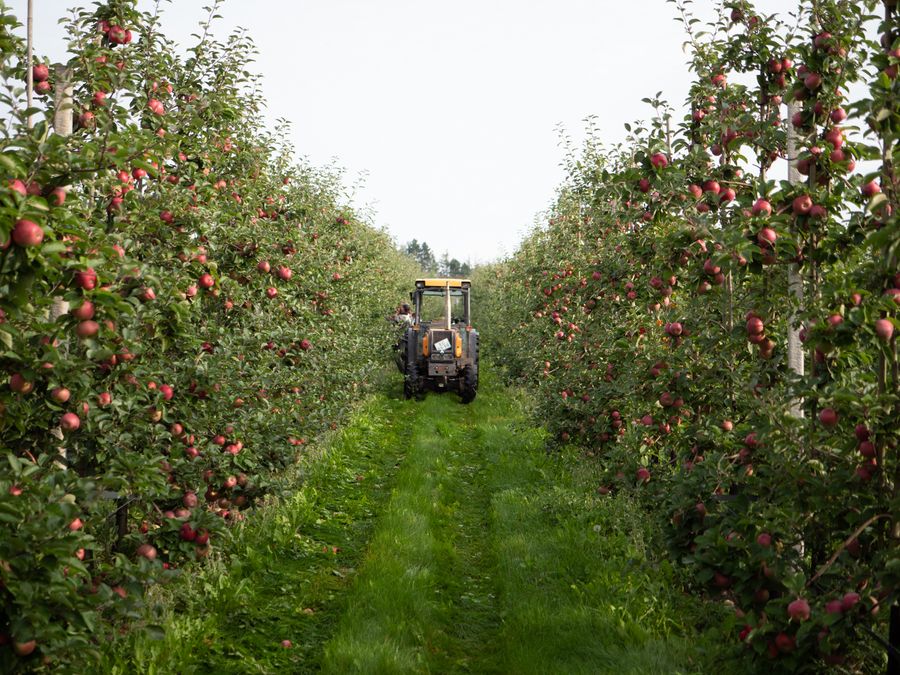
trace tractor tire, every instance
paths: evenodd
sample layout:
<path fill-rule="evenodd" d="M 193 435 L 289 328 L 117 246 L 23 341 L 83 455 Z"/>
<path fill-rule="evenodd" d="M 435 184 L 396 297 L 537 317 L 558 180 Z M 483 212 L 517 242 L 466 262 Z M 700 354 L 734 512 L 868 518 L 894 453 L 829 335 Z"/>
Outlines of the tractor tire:
<path fill-rule="evenodd" d="M 406 365 L 406 371 L 404 375 L 404 396 L 407 400 L 419 394 L 419 387 L 417 367 L 415 362 L 408 362 Z"/>
<path fill-rule="evenodd" d="M 462 403 L 467 404 L 471 403 L 475 398 L 477 393 L 478 379 L 478 375 L 477 366 L 471 366 L 465 369 L 463 377 L 463 386 L 460 394 Z"/>

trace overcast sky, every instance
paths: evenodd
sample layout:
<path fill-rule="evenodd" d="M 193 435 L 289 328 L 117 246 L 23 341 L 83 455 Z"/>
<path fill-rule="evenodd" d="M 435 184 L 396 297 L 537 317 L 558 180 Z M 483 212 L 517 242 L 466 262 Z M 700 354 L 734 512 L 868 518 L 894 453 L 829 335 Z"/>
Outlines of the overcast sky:
<path fill-rule="evenodd" d="M 660 92 L 680 109 L 690 83 L 681 24 L 674 22 L 675 8 L 663 0 L 457 0 L 451 3 L 416 0 L 227 0 L 215 33 L 224 37 L 237 26 L 248 28 L 260 52 L 254 69 L 261 72 L 269 117 L 291 119 L 296 150 L 316 165 L 335 163 L 346 168 L 348 189 L 364 177 L 364 185 L 355 189 L 355 202 L 373 209 L 375 223 L 386 228 L 400 244 L 415 238 L 457 259 L 482 262 L 513 252 L 537 214 L 548 206 L 562 177 L 558 124 L 579 139 L 585 116 L 594 115 L 606 141 L 613 144 L 624 137 L 623 123 L 649 116 L 641 98 Z M 86 0 L 35 0 L 35 53 L 64 60 L 63 29 L 56 22 L 71 6 L 90 6 Z M 185 46 L 204 15 L 202 0 L 180 0 L 164 5 L 165 33 Z M 24 25 L 27 0 L 5 0 Z M 785 5 L 775 0 L 758 1 L 759 10 L 774 12 Z M 697 7 L 713 7 L 711 0 L 698 0 Z"/>

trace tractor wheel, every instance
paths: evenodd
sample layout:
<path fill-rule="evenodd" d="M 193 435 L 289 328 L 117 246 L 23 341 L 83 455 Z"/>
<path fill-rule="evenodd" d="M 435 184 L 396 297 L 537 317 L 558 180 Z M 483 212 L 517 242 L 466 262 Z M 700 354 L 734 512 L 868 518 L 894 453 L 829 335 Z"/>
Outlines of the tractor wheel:
<path fill-rule="evenodd" d="M 463 378 L 463 385 L 461 393 L 461 397 L 462 403 L 467 404 L 472 402 L 476 397 L 478 382 L 478 375 L 477 366 L 471 366 L 466 369 Z"/>
<path fill-rule="evenodd" d="M 415 362 L 409 362 L 406 366 L 406 370 L 404 380 L 404 395 L 407 400 L 418 394 L 418 374 L 416 364 Z"/>

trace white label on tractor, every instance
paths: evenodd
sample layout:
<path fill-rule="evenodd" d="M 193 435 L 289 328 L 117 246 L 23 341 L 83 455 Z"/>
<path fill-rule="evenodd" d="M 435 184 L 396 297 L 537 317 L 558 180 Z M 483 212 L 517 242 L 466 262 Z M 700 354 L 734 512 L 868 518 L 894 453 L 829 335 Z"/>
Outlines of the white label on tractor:
<path fill-rule="evenodd" d="M 451 348 L 451 344 L 449 340 L 445 338 L 435 344 L 434 347 L 435 351 L 441 354 L 447 351 Z"/>

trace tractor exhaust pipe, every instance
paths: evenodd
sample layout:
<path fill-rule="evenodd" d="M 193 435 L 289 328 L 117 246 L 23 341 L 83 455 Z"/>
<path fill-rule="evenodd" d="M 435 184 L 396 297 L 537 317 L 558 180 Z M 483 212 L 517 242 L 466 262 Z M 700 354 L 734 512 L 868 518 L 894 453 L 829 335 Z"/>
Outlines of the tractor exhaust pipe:
<path fill-rule="evenodd" d="M 445 289 L 445 312 L 446 330 L 451 330 L 451 301 L 450 284 L 448 280 Z"/>

